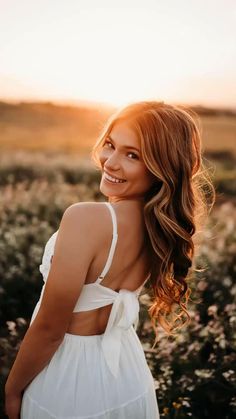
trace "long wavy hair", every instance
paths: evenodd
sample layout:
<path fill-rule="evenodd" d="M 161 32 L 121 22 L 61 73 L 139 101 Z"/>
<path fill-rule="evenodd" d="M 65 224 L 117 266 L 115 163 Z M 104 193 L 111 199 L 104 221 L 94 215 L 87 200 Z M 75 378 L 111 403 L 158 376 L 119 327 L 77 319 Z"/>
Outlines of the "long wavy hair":
<path fill-rule="evenodd" d="M 194 269 L 196 248 L 199 243 L 194 239 L 201 230 L 215 201 L 215 191 L 208 171 L 204 165 L 201 149 L 201 127 L 197 114 L 190 109 L 181 105 L 176 106 L 157 101 L 145 101 L 131 104 L 119 110 L 111 116 L 92 150 L 92 157 L 99 167 L 98 154 L 107 136 L 117 122 L 126 121 L 139 138 L 142 158 L 149 171 L 155 175 L 156 181 L 149 191 L 145 194 L 144 217 L 147 231 L 149 251 L 151 257 L 150 274 L 146 287 L 152 302 L 148 310 L 156 336 L 155 344 L 157 340 L 157 328 L 159 323 L 169 336 L 173 334 L 191 320 L 187 308 L 187 304 L 192 290 L 189 285 Z"/>

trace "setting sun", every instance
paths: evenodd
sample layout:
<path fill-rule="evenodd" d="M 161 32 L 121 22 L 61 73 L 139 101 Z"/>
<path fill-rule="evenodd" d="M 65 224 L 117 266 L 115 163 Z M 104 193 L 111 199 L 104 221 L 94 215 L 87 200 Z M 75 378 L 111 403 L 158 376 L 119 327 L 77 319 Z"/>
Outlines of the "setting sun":
<path fill-rule="evenodd" d="M 165 1 L 122 1 L 116 2 L 100 1 L 98 6 L 96 1 L 50 1 L 32 2 L 25 0 L 13 6 L 4 2 L 0 19 L 1 27 L 1 61 L 0 80 L 1 96 L 5 98 L 69 100 L 84 100 L 104 102 L 120 105 L 126 102 L 145 98 L 204 103 L 219 106 L 223 104 L 236 105 L 232 87 L 234 81 L 233 42 L 233 23 L 235 11 L 225 8 L 223 4 L 211 15 L 212 0 L 206 3 L 198 3 L 183 1 L 171 7 Z M 227 15 L 227 19 L 222 19 L 222 14 Z"/>

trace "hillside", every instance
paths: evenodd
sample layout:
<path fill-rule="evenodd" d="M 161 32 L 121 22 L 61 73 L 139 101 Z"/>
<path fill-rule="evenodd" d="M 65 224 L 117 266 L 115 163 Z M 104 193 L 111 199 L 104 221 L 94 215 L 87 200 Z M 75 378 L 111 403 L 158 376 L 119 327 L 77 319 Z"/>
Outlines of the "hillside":
<path fill-rule="evenodd" d="M 25 103 L 13 104 L 0 102 L 0 150 L 50 151 L 65 152 L 65 153 L 76 152 L 83 154 L 87 154 L 94 143 L 107 119 L 115 109 L 102 106 L 93 105 L 79 106 L 63 106 L 50 103 Z M 205 151 L 216 152 L 226 151 L 236 154 L 236 111 L 224 109 L 211 109 L 198 106 L 194 107 L 190 107 L 197 112 L 200 117 L 203 129 L 203 146 Z"/>

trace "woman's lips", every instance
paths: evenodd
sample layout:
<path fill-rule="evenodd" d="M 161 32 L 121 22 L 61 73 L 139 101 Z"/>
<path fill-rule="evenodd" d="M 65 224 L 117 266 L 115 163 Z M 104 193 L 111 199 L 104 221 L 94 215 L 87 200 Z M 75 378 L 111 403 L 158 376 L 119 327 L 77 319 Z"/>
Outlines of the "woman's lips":
<path fill-rule="evenodd" d="M 115 184 L 120 184 L 126 182 L 126 180 L 111 176 L 111 175 L 104 171 L 103 175 L 104 179 L 110 183 Z"/>
<path fill-rule="evenodd" d="M 104 178 L 104 181 L 108 183 L 117 186 L 115 185 L 120 185 L 124 183 L 125 182 L 113 182 L 109 180 L 106 178 Z"/>

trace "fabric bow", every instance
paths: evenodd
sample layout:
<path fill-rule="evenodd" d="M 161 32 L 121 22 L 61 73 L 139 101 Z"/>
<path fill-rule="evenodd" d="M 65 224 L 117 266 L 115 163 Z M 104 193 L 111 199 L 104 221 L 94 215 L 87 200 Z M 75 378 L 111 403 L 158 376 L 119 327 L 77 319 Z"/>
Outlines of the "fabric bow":
<path fill-rule="evenodd" d="M 114 301 L 110 314 L 106 329 L 103 336 L 101 343 L 103 352 L 107 363 L 109 368 L 114 376 L 117 377 L 118 374 L 121 344 L 123 331 L 128 329 L 134 324 L 136 329 L 138 323 L 139 311 L 139 303 L 137 297 L 134 292 L 129 291 L 121 289 L 117 295 Z"/>

